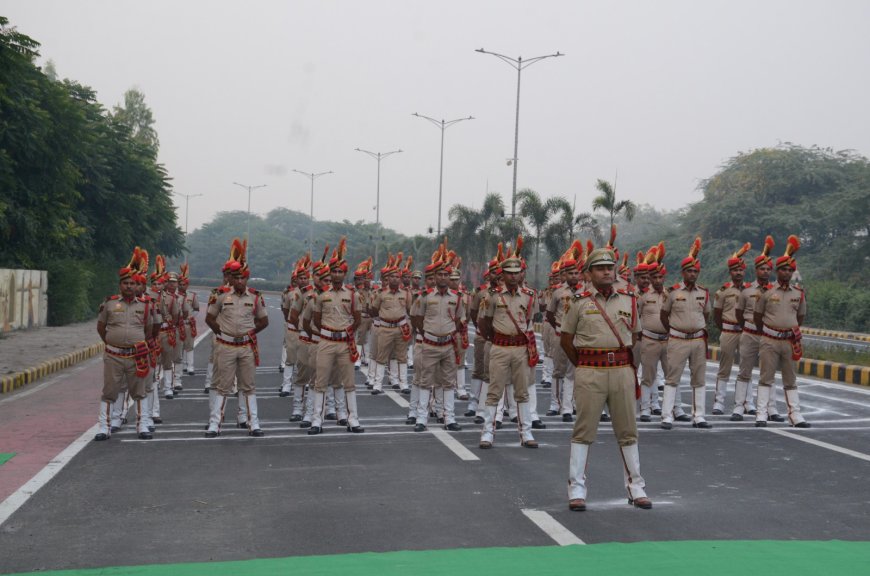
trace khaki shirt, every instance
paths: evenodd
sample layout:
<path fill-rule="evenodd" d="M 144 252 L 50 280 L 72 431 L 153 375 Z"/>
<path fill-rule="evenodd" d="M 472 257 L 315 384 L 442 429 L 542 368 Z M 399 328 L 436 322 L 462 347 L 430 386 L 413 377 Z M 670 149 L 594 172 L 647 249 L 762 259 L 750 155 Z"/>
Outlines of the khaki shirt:
<path fill-rule="evenodd" d="M 746 288 L 750 286 L 748 283 L 741 286 L 729 282 L 725 284 L 715 293 L 714 298 L 713 309 L 722 310 L 722 317 L 723 321 L 731 324 L 737 324 L 737 320 L 735 311 L 738 307 L 739 299 L 741 292 Z"/>
<path fill-rule="evenodd" d="M 626 291 L 613 290 L 608 298 L 596 290 L 594 292 L 586 291 L 577 293 L 562 323 L 562 333 L 574 334 L 573 345 L 578 348 L 620 349 L 620 343 L 593 301 L 593 297 L 607 314 L 617 331 L 625 347 L 632 347 L 632 335 L 640 331 L 640 325 L 637 321 L 637 312 L 636 299 Z"/>
<path fill-rule="evenodd" d="M 638 312 L 642 329 L 661 334 L 668 333 L 661 321 L 660 313 L 663 306 L 668 297 L 668 289 L 664 287 L 660 294 L 651 288 L 637 296 L 637 302 Z"/>
<path fill-rule="evenodd" d="M 314 302 L 312 313 L 321 313 L 321 328 L 335 332 L 343 332 L 354 323 L 353 311 L 358 311 L 355 292 L 346 286 L 336 289 L 332 288 L 318 295 Z"/>
<path fill-rule="evenodd" d="M 378 308 L 378 317 L 387 322 L 397 322 L 405 317 L 409 313 L 411 298 L 409 292 L 400 288 L 394 292 L 388 288 L 375 293 L 372 303 L 372 308 Z"/>
<path fill-rule="evenodd" d="M 485 316 L 492 319 L 492 329 L 496 332 L 508 336 L 518 335 L 523 332 L 530 329 L 530 323 L 536 310 L 535 294 L 532 290 L 520 287 L 513 295 L 506 288 L 502 288 L 492 295 L 487 302 Z M 518 332 L 515 323 L 511 319 L 511 314 L 522 332 Z"/>
<path fill-rule="evenodd" d="M 478 323 L 485 315 L 485 313 L 488 306 L 488 303 L 492 296 L 498 292 L 499 288 L 492 288 L 490 284 L 486 284 L 477 291 L 472 302 L 471 308 L 477 310 L 477 315 L 475 319 Z"/>
<path fill-rule="evenodd" d="M 197 293 L 193 291 L 188 291 L 184 293 L 185 303 L 189 311 L 193 311 L 198 312 L 200 309 Z"/>
<path fill-rule="evenodd" d="M 754 321 L 753 317 L 755 308 L 757 301 L 767 289 L 773 286 L 769 284 L 762 284 L 755 282 L 748 287 L 742 290 L 738 299 L 737 308 L 744 311 L 744 322 L 754 325 Z"/>
<path fill-rule="evenodd" d="M 557 326 L 561 326 L 564 316 L 570 308 L 572 302 L 574 298 L 575 292 L 573 288 L 566 284 L 560 284 L 559 287 L 553 290 L 546 310 L 554 315 Z"/>
<path fill-rule="evenodd" d="M 304 292 L 302 297 L 295 305 L 300 309 L 299 320 L 299 327 L 302 332 L 304 332 L 305 321 L 308 320 L 313 333 L 308 335 L 309 337 L 320 334 L 319 332 L 311 320 L 317 297 L 322 293 L 312 286 L 311 289 Z"/>
<path fill-rule="evenodd" d="M 209 305 L 207 313 L 216 318 L 221 333 L 229 337 L 237 338 L 242 337 L 255 328 L 255 319 L 267 318 L 267 310 L 262 296 L 248 287 L 242 295 L 231 289 L 217 295 L 214 302 Z"/>
<path fill-rule="evenodd" d="M 773 329 L 783 331 L 795 328 L 798 324 L 798 316 L 804 317 L 806 313 L 806 299 L 803 290 L 790 285 L 785 288 L 778 283 L 765 292 L 756 302 L 754 312 L 763 315 L 763 321 L 764 325 Z"/>
<path fill-rule="evenodd" d="M 456 291 L 447 289 L 443 295 L 436 289 L 428 289 L 416 300 L 417 316 L 423 316 L 423 328 L 424 332 L 440 337 L 447 336 L 456 332 L 455 318 L 463 313 L 463 304 L 460 294 Z"/>
<path fill-rule="evenodd" d="M 676 330 L 687 333 L 693 333 L 706 328 L 705 314 L 711 313 L 711 304 L 708 289 L 696 284 L 692 290 L 688 290 L 682 282 L 671 288 L 667 299 L 661 309 L 668 313 L 670 326 Z"/>
<path fill-rule="evenodd" d="M 97 321 L 106 325 L 106 343 L 116 348 L 130 348 L 146 339 L 146 333 L 150 337 L 152 326 L 159 321 L 154 313 L 153 302 L 148 302 L 140 297 L 128 302 L 119 296 L 112 296 L 100 305 Z"/>
<path fill-rule="evenodd" d="M 357 299 L 357 305 L 362 317 L 369 317 L 371 313 L 370 309 L 374 303 L 375 295 L 372 290 L 362 288 L 364 289 L 356 289 L 355 291 Z"/>

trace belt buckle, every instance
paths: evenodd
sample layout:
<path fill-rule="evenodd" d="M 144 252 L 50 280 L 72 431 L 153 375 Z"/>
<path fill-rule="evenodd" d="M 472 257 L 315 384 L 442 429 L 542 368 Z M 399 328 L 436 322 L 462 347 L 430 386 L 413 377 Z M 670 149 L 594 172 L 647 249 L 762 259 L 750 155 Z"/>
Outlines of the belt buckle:
<path fill-rule="evenodd" d="M 233 339 L 233 341 L 234 343 L 239 344 L 244 343 L 245 340 L 244 337 L 237 337 Z"/>
<path fill-rule="evenodd" d="M 613 352 L 608 352 L 607 355 L 607 360 L 608 364 L 614 364 L 615 362 L 615 353 Z"/>

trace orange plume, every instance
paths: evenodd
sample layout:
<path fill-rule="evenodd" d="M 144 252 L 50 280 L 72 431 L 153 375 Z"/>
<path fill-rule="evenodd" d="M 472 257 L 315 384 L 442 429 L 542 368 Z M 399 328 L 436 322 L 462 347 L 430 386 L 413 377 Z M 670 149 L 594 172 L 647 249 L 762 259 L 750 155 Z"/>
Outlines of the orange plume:
<path fill-rule="evenodd" d="M 695 259 L 698 255 L 700 251 L 702 242 L 700 236 L 696 236 L 695 240 L 693 241 L 692 245 L 688 254 L 689 257 Z"/>
<path fill-rule="evenodd" d="M 791 257 L 801 248 L 801 244 L 797 236 L 793 235 L 790 235 L 787 240 L 787 243 L 785 251 L 785 256 Z"/>
<path fill-rule="evenodd" d="M 588 256 L 594 249 L 594 244 L 591 239 L 587 239 L 586 244 L 586 254 L 587 258 Z"/>
<path fill-rule="evenodd" d="M 767 235 L 765 239 L 763 247 L 761 252 L 761 256 L 769 256 L 771 252 L 775 245 L 774 239 L 771 235 Z"/>
<path fill-rule="evenodd" d="M 636 255 L 636 264 L 639 265 L 644 263 L 645 259 L 645 255 L 643 251 L 638 251 Z"/>
<path fill-rule="evenodd" d="M 516 244 L 516 248 L 514 252 L 514 256 L 516 257 L 520 257 L 524 244 L 523 238 L 521 234 L 517 236 Z"/>
<path fill-rule="evenodd" d="M 611 248 L 615 247 L 615 242 L 617 235 L 617 228 L 615 224 L 611 225 L 610 237 L 609 241 L 606 247 Z"/>

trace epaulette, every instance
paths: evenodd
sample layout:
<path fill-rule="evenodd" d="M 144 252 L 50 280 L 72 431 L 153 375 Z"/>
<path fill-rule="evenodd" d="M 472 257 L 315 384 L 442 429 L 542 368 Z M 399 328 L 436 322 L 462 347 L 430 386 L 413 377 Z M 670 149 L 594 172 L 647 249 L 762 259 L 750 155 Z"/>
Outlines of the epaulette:
<path fill-rule="evenodd" d="M 708 291 L 708 290 L 705 286 L 698 284 L 694 285 L 700 290 Z"/>
<path fill-rule="evenodd" d="M 750 288 L 752 287 L 752 283 L 748 282 L 744 282 L 743 285 L 743 289 Z"/>
<path fill-rule="evenodd" d="M 678 283 L 670 287 L 670 290 L 675 290 L 680 289 L 680 284 Z"/>
<path fill-rule="evenodd" d="M 456 290 L 450 289 L 448 288 L 449 293 L 451 293 L 453 295 L 457 295 L 460 293 Z"/>
<path fill-rule="evenodd" d="M 722 285 L 721 289 L 724 290 L 731 288 L 734 285 L 730 282 L 726 282 L 726 283 Z"/>
<path fill-rule="evenodd" d="M 122 297 L 119 295 L 111 295 L 106 298 L 106 301 L 114 300 L 118 300 Z"/>
<path fill-rule="evenodd" d="M 353 284 L 345 284 L 344 287 L 348 290 L 354 292 L 357 290 Z"/>
<path fill-rule="evenodd" d="M 624 295 L 631 296 L 635 296 L 635 292 L 630 288 L 626 287 L 628 288 L 620 288 L 616 290 L 616 292 Z"/>
<path fill-rule="evenodd" d="M 248 292 L 256 296 L 257 295 L 259 295 L 259 291 L 253 288 L 248 287 Z"/>
<path fill-rule="evenodd" d="M 769 290 L 774 288 L 774 284 L 769 282 L 764 287 L 765 290 Z"/>
<path fill-rule="evenodd" d="M 432 294 L 430 293 L 434 292 L 434 288 L 428 288 L 425 290 L 425 294 Z"/>
<path fill-rule="evenodd" d="M 799 285 L 795 284 L 791 286 L 799 291 L 803 292 L 805 291 L 803 287 Z"/>
<path fill-rule="evenodd" d="M 593 294 L 589 291 L 582 291 L 584 292 L 579 292 L 575 294 L 575 299 L 579 299 L 586 298 L 590 297 Z"/>
<path fill-rule="evenodd" d="M 527 287 L 523 287 L 521 288 L 524 293 L 528 295 L 534 295 L 537 293 L 532 289 Z"/>
<path fill-rule="evenodd" d="M 221 286 L 221 287 L 217 289 L 219 293 L 227 293 L 231 291 L 231 288 L 228 286 Z"/>

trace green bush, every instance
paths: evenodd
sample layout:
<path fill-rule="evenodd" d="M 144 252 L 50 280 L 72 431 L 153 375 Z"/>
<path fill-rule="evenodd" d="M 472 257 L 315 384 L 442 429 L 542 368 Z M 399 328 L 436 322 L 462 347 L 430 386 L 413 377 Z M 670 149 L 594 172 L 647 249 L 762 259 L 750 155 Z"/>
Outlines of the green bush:
<path fill-rule="evenodd" d="M 94 317 L 95 310 L 90 301 L 90 297 L 94 276 L 93 272 L 86 267 L 84 262 L 70 258 L 63 258 L 48 262 L 45 267 L 48 273 L 48 286 L 47 290 L 48 306 L 48 325 L 56 326 L 83 321 Z"/>
<path fill-rule="evenodd" d="M 827 280 L 818 282 L 807 282 L 806 289 L 808 307 L 805 325 L 816 328 L 834 330 L 840 330 L 864 333 L 870 332 L 870 289 L 833 280 Z"/>

